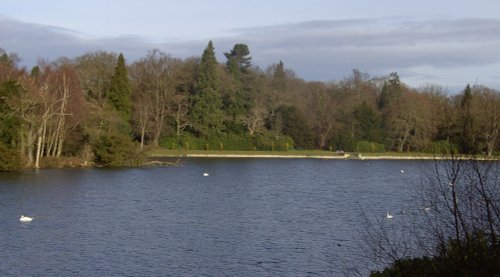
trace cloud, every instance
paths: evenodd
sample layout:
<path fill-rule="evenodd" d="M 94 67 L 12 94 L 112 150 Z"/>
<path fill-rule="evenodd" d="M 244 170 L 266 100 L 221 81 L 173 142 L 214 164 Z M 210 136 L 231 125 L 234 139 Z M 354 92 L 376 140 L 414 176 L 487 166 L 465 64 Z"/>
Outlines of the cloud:
<path fill-rule="evenodd" d="M 2 48 L 19 54 L 26 64 L 33 64 L 38 57 L 53 59 L 63 56 L 74 57 L 90 51 L 100 50 L 118 52 L 123 52 L 130 61 L 143 56 L 148 49 L 158 48 L 177 57 L 200 56 L 209 39 L 213 39 L 219 59 L 223 60 L 222 53 L 230 50 L 235 43 L 248 43 L 255 64 L 263 67 L 281 60 L 290 68 L 296 71 L 298 76 L 310 80 L 340 80 L 355 67 L 372 75 L 385 75 L 394 71 L 402 72 L 402 77 L 413 82 L 422 82 L 423 76 L 449 84 L 460 83 L 461 79 L 478 77 L 468 75 L 470 71 L 460 69 L 483 68 L 500 71 L 500 20 L 494 19 L 413 19 L 391 18 L 328 21 L 313 21 L 294 24 L 258 27 L 233 30 L 231 36 L 201 40 L 166 42 L 161 43 L 149 41 L 140 37 L 89 38 L 77 32 L 61 28 L 21 22 L 13 19 L 0 17 L 0 39 Z M 483 77 L 485 82 L 499 88 L 500 84 L 490 76 L 495 74 L 491 72 Z M 429 68 L 433 69 L 431 73 L 421 71 Z M 447 75 L 446 71 L 452 71 L 454 75 Z"/>
<path fill-rule="evenodd" d="M 20 56 L 24 65 L 33 66 L 39 58 L 44 59 L 53 60 L 62 57 L 72 58 L 87 53 L 85 52 L 101 50 L 126 53 L 136 58 L 145 53 L 145 49 L 149 49 L 154 45 L 138 37 L 123 37 L 92 39 L 88 38 L 83 34 L 72 30 L 51 26 L 21 22 L 10 18 L 0 17 L 0 47 L 9 52 L 15 52 Z"/>
<path fill-rule="evenodd" d="M 268 59 L 270 55 L 277 55 L 291 63 L 310 78 L 315 77 L 308 74 L 315 67 L 336 71 L 337 68 L 344 72 L 350 68 L 359 67 L 379 72 L 384 71 L 422 66 L 430 66 L 441 68 L 484 65 L 499 62 L 500 54 L 498 50 L 500 46 L 500 20 L 465 19 L 457 20 L 438 20 L 422 21 L 373 19 L 371 20 L 321 21 L 279 26 L 241 30 L 240 38 L 253 41 L 252 48 L 255 56 L 261 54 L 258 59 Z M 329 75 L 328 70 L 323 73 L 317 72 L 319 79 L 326 79 Z"/>

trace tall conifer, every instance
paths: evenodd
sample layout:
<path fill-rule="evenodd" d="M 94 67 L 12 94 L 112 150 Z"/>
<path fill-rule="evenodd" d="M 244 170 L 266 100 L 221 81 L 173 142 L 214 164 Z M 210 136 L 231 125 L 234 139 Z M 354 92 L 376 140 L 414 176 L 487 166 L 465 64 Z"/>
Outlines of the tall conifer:
<path fill-rule="evenodd" d="M 198 82 L 196 92 L 194 99 L 194 105 L 192 111 L 192 117 L 195 123 L 195 128 L 204 135 L 217 134 L 221 132 L 223 128 L 223 121 L 222 100 L 219 91 L 219 83 L 217 71 L 218 64 L 216 58 L 212 41 L 210 41 L 204 51 L 199 65 L 198 76 Z"/>
<path fill-rule="evenodd" d="M 124 56 L 120 52 L 114 74 L 112 77 L 110 90 L 108 94 L 108 99 L 112 107 L 117 111 L 121 118 L 129 122 L 131 115 L 131 106 L 132 108 L 130 97 L 130 88 Z"/>

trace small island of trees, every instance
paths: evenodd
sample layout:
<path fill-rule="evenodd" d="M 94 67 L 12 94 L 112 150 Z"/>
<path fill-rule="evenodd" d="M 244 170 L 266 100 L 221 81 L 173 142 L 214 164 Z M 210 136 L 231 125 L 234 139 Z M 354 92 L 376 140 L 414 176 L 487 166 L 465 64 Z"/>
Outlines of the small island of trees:
<path fill-rule="evenodd" d="M 498 91 L 479 85 L 465 85 L 461 93 L 449 94 L 445 88 L 435 85 L 412 88 L 401 82 L 397 72 L 390 73 L 386 76 L 374 77 L 355 69 L 343 80 L 328 82 L 306 81 L 298 77 L 279 60 L 264 70 L 252 64 L 249 47 L 239 43 L 224 53 L 225 63 L 217 62 L 213 43 L 210 41 L 200 57 L 178 59 L 156 49 L 128 65 L 123 54 L 104 52 L 92 52 L 71 59 L 63 57 L 52 62 L 42 61 L 31 69 L 20 66 L 19 56 L 0 50 L 0 170 L 62 166 L 98 165 L 103 166 L 127 166 L 141 164 L 144 150 L 152 147 L 199 150 L 247 150 L 276 151 L 294 149 L 338 150 L 360 152 L 383 152 L 387 151 L 439 153 L 451 150 L 457 153 L 494 155 L 499 148 L 500 95 Z"/>

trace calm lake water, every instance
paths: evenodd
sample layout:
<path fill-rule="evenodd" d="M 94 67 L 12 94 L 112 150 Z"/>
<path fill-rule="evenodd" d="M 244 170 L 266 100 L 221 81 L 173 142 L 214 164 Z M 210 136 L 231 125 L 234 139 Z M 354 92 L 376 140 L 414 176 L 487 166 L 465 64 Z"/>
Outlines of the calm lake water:
<path fill-rule="evenodd" d="M 0 276 L 334 276 L 355 275 L 358 269 L 364 274 L 368 272 L 366 259 L 360 249 L 360 239 L 358 232 L 363 226 L 362 210 L 384 219 L 386 211 L 396 212 L 411 199 L 410 186 L 418 182 L 423 161 L 351 161 L 288 159 L 184 159 L 181 166 L 162 168 L 89 169 L 59 169 L 0 174 Z M 19 218 L 22 213 L 35 218 L 31 223 L 20 223 Z M 207 171 L 211 176 L 202 176 Z M 397 224 L 396 215 L 392 223 Z"/>

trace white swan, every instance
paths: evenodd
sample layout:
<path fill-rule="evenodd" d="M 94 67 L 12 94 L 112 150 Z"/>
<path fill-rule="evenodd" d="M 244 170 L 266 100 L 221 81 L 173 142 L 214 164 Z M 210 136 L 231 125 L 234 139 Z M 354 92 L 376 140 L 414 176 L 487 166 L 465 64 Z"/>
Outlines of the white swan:
<path fill-rule="evenodd" d="M 22 222 L 30 222 L 34 219 L 32 217 L 28 217 L 23 215 L 22 214 L 19 220 Z"/>
<path fill-rule="evenodd" d="M 392 219 L 393 218 L 393 214 L 392 216 L 388 211 L 386 214 L 386 218 L 388 219 Z"/>
<path fill-rule="evenodd" d="M 203 175 L 204 176 L 206 177 L 210 175 L 209 174 L 208 172 L 204 172 Z"/>

